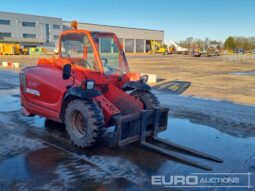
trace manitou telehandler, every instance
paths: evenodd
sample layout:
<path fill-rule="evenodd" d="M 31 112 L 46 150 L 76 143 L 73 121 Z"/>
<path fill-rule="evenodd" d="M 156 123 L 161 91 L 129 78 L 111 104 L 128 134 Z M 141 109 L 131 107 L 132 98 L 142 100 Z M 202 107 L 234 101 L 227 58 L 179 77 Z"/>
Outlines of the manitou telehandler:
<path fill-rule="evenodd" d="M 47 59 L 39 59 L 37 65 L 23 69 L 20 73 L 20 80 L 21 102 L 23 109 L 23 114 L 27 116 L 39 115 L 49 119 L 65 124 L 67 132 L 71 140 L 76 146 L 84 148 L 94 145 L 104 132 L 104 129 L 111 126 L 115 126 L 114 137 L 114 142 L 116 146 L 122 146 L 139 141 L 143 147 L 168 156 L 183 163 L 211 171 L 211 167 L 187 158 L 181 154 L 185 153 L 218 162 L 222 162 L 220 159 L 176 144 L 164 141 L 157 136 L 158 132 L 165 130 L 167 127 L 168 113 L 168 108 L 160 107 L 159 102 L 151 91 L 151 87 L 145 83 L 149 76 L 141 76 L 137 73 L 130 73 L 127 61 L 121 45 L 116 35 L 112 33 L 104 32 L 91 32 L 84 30 L 77 30 L 77 22 L 72 22 L 72 29 L 64 32 L 60 35 L 58 53 L 57 58 Z"/>

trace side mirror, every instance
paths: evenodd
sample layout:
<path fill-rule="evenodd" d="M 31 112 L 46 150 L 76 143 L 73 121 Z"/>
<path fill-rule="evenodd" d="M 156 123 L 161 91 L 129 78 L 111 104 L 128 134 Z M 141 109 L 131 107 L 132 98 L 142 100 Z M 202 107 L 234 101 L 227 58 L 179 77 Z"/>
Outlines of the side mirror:
<path fill-rule="evenodd" d="M 71 64 L 65 64 L 63 67 L 63 74 L 62 78 L 65 80 L 68 80 L 71 76 Z"/>

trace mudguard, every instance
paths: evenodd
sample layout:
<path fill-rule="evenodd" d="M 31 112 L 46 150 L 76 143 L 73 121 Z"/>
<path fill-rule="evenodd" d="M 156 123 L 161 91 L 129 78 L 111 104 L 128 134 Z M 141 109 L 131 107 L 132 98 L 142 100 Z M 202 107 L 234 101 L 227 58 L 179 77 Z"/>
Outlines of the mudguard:
<path fill-rule="evenodd" d="M 73 96 L 77 98 L 88 100 L 100 95 L 101 95 L 100 91 L 99 91 L 95 89 L 91 89 L 85 90 L 87 89 L 83 89 L 80 87 L 72 87 L 70 88 L 69 88 L 64 97 L 64 101 L 67 97 L 72 96 Z"/>
<path fill-rule="evenodd" d="M 122 88 L 124 91 L 136 90 L 140 90 L 149 91 L 151 90 L 151 87 L 147 84 L 144 83 L 139 80 L 137 81 L 129 81 L 124 84 Z"/>

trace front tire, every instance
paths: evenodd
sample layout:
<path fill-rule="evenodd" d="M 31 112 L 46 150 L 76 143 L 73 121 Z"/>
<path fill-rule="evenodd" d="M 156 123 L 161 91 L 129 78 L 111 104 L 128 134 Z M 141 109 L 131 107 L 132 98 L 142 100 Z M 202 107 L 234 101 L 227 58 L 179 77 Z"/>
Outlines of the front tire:
<path fill-rule="evenodd" d="M 129 94 L 137 99 L 139 99 L 144 105 L 144 109 L 152 109 L 156 107 L 159 107 L 160 103 L 155 95 L 148 91 L 136 90 L 132 92 Z"/>
<path fill-rule="evenodd" d="M 73 100 L 68 105 L 65 112 L 65 121 L 66 129 L 70 138 L 74 145 L 75 145 L 82 148 L 93 146 L 96 142 L 99 137 L 103 134 L 104 130 L 104 118 L 101 110 L 98 105 L 94 102 L 93 101 Z"/>

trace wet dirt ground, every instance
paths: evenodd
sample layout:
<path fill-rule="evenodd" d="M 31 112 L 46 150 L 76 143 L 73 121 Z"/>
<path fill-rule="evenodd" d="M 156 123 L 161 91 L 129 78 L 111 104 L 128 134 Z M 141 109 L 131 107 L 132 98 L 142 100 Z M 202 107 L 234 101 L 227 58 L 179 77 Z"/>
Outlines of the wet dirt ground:
<path fill-rule="evenodd" d="M 37 116 L 28 118 L 22 116 L 19 99 L 18 80 L 18 73 L 0 69 L 0 190 L 117 190 L 248 190 L 248 188 L 241 187 L 237 188 L 219 187 L 224 185 L 216 184 L 212 187 L 189 188 L 181 187 L 173 188 L 151 184 L 151 176 L 160 175 L 166 176 L 181 175 L 189 175 L 193 173 L 209 173 L 206 171 L 189 166 L 141 148 L 137 143 L 124 148 L 112 148 L 107 145 L 107 140 L 91 149 L 80 149 L 72 145 L 67 137 L 64 126 Z M 174 95 L 154 90 L 160 101 L 171 109 L 167 131 L 160 133 L 160 137 L 216 156 L 224 160 L 224 163 L 216 163 L 191 157 L 198 161 L 213 167 L 213 173 L 255 173 L 255 107 L 242 105 L 237 105 L 222 101 L 214 101 L 189 97 Z M 250 190 L 255 190 L 255 176 L 251 175 L 251 186 Z M 248 179 L 244 176 L 240 183 L 248 186 Z"/>

